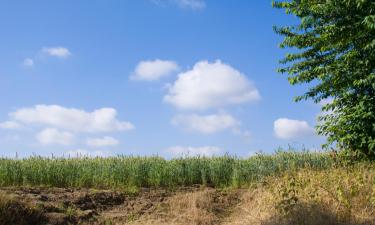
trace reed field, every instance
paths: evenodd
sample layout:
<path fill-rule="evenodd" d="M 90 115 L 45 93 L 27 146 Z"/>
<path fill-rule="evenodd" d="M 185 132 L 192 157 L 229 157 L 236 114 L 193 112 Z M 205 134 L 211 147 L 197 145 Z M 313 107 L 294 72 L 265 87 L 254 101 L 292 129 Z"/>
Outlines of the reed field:
<path fill-rule="evenodd" d="M 198 185 L 203 185 L 222 188 L 227 187 L 242 187 L 258 181 L 267 176 L 274 175 L 284 171 L 300 168 L 325 169 L 331 166 L 335 161 L 326 153 L 280 151 L 272 155 L 258 154 L 248 158 L 241 158 L 227 155 L 219 157 L 184 157 L 167 160 L 161 157 L 151 157 L 119 156 L 107 158 L 90 158 L 86 157 L 76 158 L 52 158 L 34 157 L 22 159 L 10 159 L 4 158 L 0 159 L 0 186 L 40 186 L 63 187 L 110 188 L 170 187 Z"/>

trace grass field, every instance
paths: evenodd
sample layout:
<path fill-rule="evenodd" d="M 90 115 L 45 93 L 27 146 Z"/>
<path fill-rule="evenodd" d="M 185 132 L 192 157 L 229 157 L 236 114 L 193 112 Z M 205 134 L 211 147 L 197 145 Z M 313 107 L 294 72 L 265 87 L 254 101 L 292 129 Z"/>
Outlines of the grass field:
<path fill-rule="evenodd" d="M 267 176 L 274 175 L 287 170 L 301 168 L 324 169 L 330 167 L 333 163 L 333 159 L 326 154 L 303 152 L 280 152 L 273 155 L 264 155 L 260 154 L 246 159 L 229 156 L 215 157 L 185 157 L 168 160 L 158 157 L 143 157 L 121 156 L 109 158 L 51 158 L 33 157 L 25 159 L 0 159 L 0 186 L 41 186 L 64 187 L 111 188 L 169 187 L 204 185 L 212 187 L 243 187 L 259 180 Z"/>
<path fill-rule="evenodd" d="M 137 157 L 121 156 L 109 158 L 48 158 L 36 157 L 21 159 L 0 159 L 0 225 L 43 225 L 52 224 L 56 225 L 75 224 L 112 225 L 116 224 L 163 225 L 320 225 L 375 225 L 375 164 L 371 162 L 363 162 L 346 165 L 328 153 L 319 153 L 286 151 L 280 151 L 271 155 L 259 154 L 245 159 L 231 156 L 213 157 L 184 157 L 168 160 L 158 157 Z"/>

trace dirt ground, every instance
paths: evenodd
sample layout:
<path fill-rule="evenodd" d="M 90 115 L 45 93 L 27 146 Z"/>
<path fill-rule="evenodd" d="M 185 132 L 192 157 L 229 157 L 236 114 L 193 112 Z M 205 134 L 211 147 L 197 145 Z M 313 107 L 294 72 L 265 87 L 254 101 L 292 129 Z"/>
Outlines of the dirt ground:
<path fill-rule="evenodd" d="M 289 213 L 285 215 L 279 214 L 275 207 L 276 196 L 271 190 L 260 185 L 254 188 L 242 189 L 222 190 L 205 187 L 196 187 L 180 188 L 176 190 L 156 189 L 142 189 L 134 194 L 117 191 L 85 189 L 41 188 L 0 188 L 0 225 L 68 225 L 72 224 L 93 225 L 222 225 L 294 225 L 298 224 L 309 225 L 375 225 L 375 212 L 365 204 L 358 204 L 354 200 L 352 208 L 348 211 L 340 210 L 340 204 L 328 195 L 322 193 L 322 200 L 319 205 L 317 200 L 311 201 L 301 193 L 299 201 Z M 359 195 L 361 202 L 366 203 L 368 194 Z M 272 182 L 269 186 L 276 186 Z"/>
<path fill-rule="evenodd" d="M 12 200 L 13 205 L 7 208 L 14 211 L 13 215 L 18 214 L 17 218 L 11 218 L 11 211 L 8 221 L 0 219 L 0 225 L 17 224 L 47 224 L 52 225 L 75 224 L 145 224 L 153 223 L 170 224 L 186 224 L 189 220 L 192 224 L 207 225 L 220 223 L 240 201 L 241 190 L 233 191 L 221 191 L 209 188 L 189 187 L 176 190 L 148 189 L 143 189 L 135 194 L 132 194 L 115 191 L 84 189 L 38 188 L 0 188 L 1 195 Z"/>

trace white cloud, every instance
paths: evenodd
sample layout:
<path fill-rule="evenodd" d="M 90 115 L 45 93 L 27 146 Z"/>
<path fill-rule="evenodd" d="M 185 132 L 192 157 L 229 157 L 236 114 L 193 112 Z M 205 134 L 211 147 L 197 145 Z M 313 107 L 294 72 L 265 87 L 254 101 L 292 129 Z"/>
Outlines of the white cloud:
<path fill-rule="evenodd" d="M 163 77 L 167 76 L 174 72 L 178 71 L 179 67 L 175 62 L 171 61 L 167 61 L 156 59 L 157 60 L 149 61 L 143 61 L 139 62 L 135 69 L 132 76 L 131 75 L 131 79 L 135 80 L 152 81 L 158 80 L 162 78 Z"/>
<path fill-rule="evenodd" d="M 112 108 L 104 108 L 98 109 L 92 112 L 87 112 L 83 110 L 72 108 L 67 108 L 57 105 L 37 105 L 31 108 L 23 108 L 9 114 L 12 120 L 28 124 L 37 124 L 51 126 L 62 129 L 78 132 L 104 132 L 123 131 L 132 129 L 135 127 L 129 122 L 117 120 L 117 111 Z"/>
<path fill-rule="evenodd" d="M 302 137 L 311 136 L 314 134 L 314 129 L 311 127 L 309 125 L 306 121 L 294 120 L 285 118 L 281 118 L 274 121 L 274 131 L 276 136 L 281 139 L 289 139 Z"/>
<path fill-rule="evenodd" d="M 37 133 L 36 138 L 39 142 L 40 143 L 44 145 L 51 145 L 55 144 L 60 145 L 69 145 L 73 143 L 74 141 L 74 137 L 72 133 L 68 132 L 60 131 L 54 128 L 47 128 L 41 131 L 42 132 Z"/>
<path fill-rule="evenodd" d="M 15 130 L 23 128 L 24 127 L 20 124 L 14 121 L 6 121 L 1 123 L 0 124 L 0 129 L 6 129 Z"/>
<path fill-rule="evenodd" d="M 90 151 L 83 149 L 76 149 L 78 150 L 67 151 L 64 155 L 67 157 L 79 158 L 90 157 L 108 157 L 112 155 L 108 152 L 104 151 Z"/>
<path fill-rule="evenodd" d="M 50 47 L 48 48 L 46 47 L 42 49 L 42 52 L 49 55 L 50 56 L 52 56 L 60 58 L 66 58 L 70 56 L 71 56 L 71 52 L 67 48 L 63 47 Z"/>
<path fill-rule="evenodd" d="M 174 146 L 175 147 L 171 147 L 166 150 L 169 153 L 175 156 L 190 156 L 194 155 L 207 156 L 217 155 L 222 153 L 223 152 L 220 148 L 213 146 L 194 147 L 190 147 Z"/>
<path fill-rule="evenodd" d="M 178 126 L 190 131 L 196 131 L 202 133 L 209 134 L 225 130 L 225 129 L 234 128 L 238 126 L 240 122 L 230 115 L 222 113 L 222 114 L 199 115 L 195 114 L 187 115 L 178 115 L 173 118 L 171 122 L 173 125 Z"/>
<path fill-rule="evenodd" d="M 173 105 L 181 109 L 202 110 L 210 108 L 215 108 L 230 105 L 239 104 L 247 102 L 259 100 L 260 98 L 260 94 L 254 85 L 241 73 L 232 67 L 218 60 L 212 64 L 207 61 L 201 61 L 195 64 L 192 70 L 187 71 L 178 75 L 178 79 L 169 89 L 169 93 L 164 97 L 164 101 Z"/>
<path fill-rule="evenodd" d="M 106 136 L 102 138 L 89 138 L 86 140 L 86 144 L 89 146 L 96 147 L 115 146 L 119 144 L 119 141 L 112 137 Z"/>
<path fill-rule="evenodd" d="M 27 67 L 31 67 L 34 66 L 34 62 L 33 59 L 29 58 L 25 58 L 27 59 L 24 59 L 23 63 L 21 64 Z"/>

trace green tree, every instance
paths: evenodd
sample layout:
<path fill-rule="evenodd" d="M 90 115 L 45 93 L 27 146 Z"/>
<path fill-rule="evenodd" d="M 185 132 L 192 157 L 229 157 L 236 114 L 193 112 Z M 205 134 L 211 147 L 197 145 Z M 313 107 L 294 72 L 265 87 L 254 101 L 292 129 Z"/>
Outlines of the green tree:
<path fill-rule="evenodd" d="M 333 100 L 321 108 L 326 113 L 319 117 L 318 133 L 327 136 L 326 147 L 336 144 L 344 155 L 356 159 L 375 159 L 375 0 L 290 0 L 288 1 L 273 1 L 273 7 L 281 9 L 285 9 L 286 13 L 295 15 L 299 19 L 299 23 L 291 26 L 275 27 L 275 32 L 285 37 L 279 47 L 283 48 L 290 48 L 294 50 L 279 62 L 284 65 L 279 72 L 288 74 L 288 80 L 293 85 L 305 83 L 310 83 L 311 87 L 301 96 L 296 97 L 296 101 L 312 99 L 317 103 L 328 98 Z"/>

